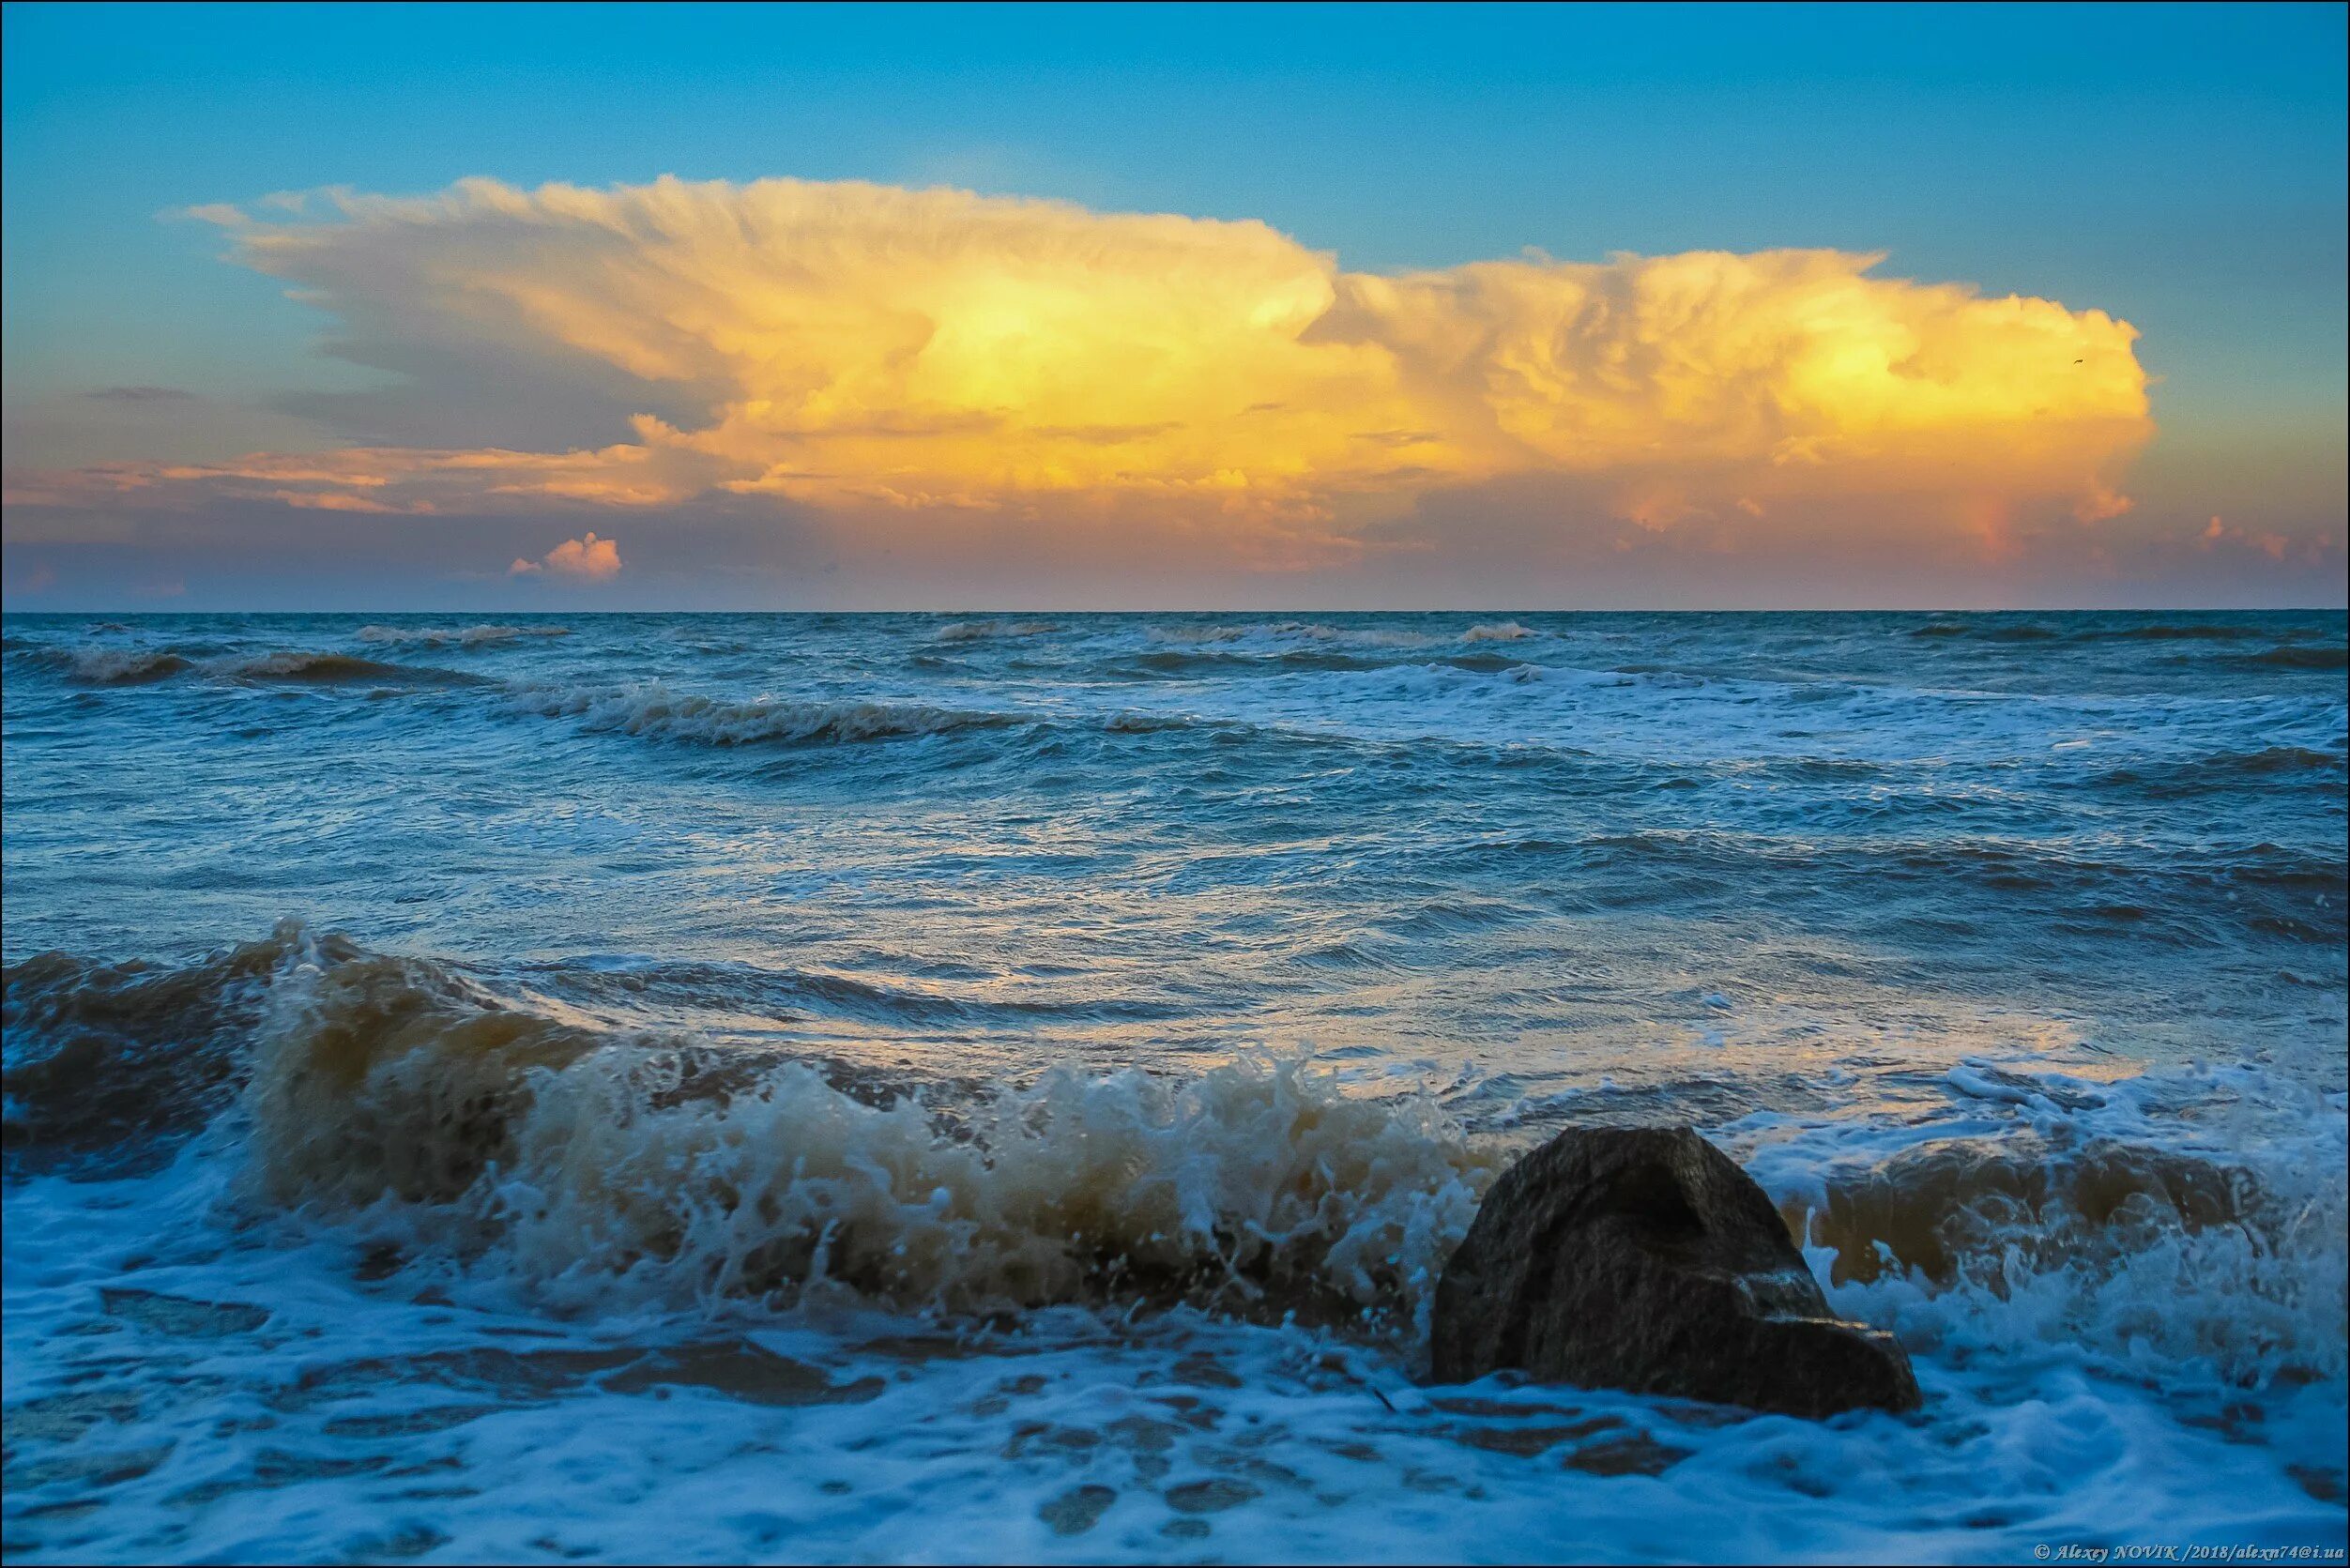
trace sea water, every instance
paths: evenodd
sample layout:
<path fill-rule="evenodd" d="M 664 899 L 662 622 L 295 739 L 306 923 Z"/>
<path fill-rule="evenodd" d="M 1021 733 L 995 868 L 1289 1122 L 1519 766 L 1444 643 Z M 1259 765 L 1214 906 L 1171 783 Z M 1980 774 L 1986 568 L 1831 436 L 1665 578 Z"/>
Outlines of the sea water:
<path fill-rule="evenodd" d="M 2336 614 L 1107 616 L 8 617 L 5 645 L 6 1547 L 9 1560 L 2026 1559 L 2070 1545 L 2342 1546 L 2345 1535 L 2345 687 L 2341 613 Z M 1924 1409 L 1812 1422 L 1515 1379 L 1431 1387 L 1424 1358 L 1432 1286 L 1497 1171 L 1560 1127 L 1689 1122 L 1742 1161 L 1778 1202 L 1838 1310 L 1894 1330 L 1915 1361 Z"/>

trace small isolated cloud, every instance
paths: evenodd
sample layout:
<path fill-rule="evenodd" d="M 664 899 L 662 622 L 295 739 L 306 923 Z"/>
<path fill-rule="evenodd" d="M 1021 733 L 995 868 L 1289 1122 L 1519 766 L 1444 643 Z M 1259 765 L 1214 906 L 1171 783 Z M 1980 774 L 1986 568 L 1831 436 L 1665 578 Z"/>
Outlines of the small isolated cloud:
<path fill-rule="evenodd" d="M 509 570 L 509 575 L 552 574 L 556 576 L 588 581 L 605 581 L 618 574 L 623 564 L 615 540 L 600 537 L 591 529 L 581 538 L 563 540 L 537 561 L 517 557 Z"/>

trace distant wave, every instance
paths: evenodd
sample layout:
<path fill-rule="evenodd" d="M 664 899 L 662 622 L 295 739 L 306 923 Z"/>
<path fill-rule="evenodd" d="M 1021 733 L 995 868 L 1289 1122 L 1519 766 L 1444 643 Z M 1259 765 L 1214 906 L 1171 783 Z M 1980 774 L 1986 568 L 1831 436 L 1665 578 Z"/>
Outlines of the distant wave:
<path fill-rule="evenodd" d="M 122 648 L 103 646 L 67 649 L 45 649 L 29 656 L 43 665 L 61 671 L 68 681 L 91 686 L 126 686 L 150 684 L 194 673 L 222 680 L 308 684 L 372 683 L 381 685 L 442 685 L 472 683 L 481 678 L 454 671 L 381 662 L 333 651 L 289 650 L 194 659 L 169 649 Z"/>
<path fill-rule="evenodd" d="M 1023 638 L 1049 633 L 1060 630 L 1057 623 L 1047 620 L 984 619 L 953 622 L 940 628 L 933 634 L 935 642 L 949 643 Z"/>
<path fill-rule="evenodd" d="M 1152 629 L 1153 638 L 1161 643 L 1181 646 L 1209 646 L 1253 643 L 1273 647 L 1299 643 L 1368 648 L 1425 648 L 1452 639 L 1411 630 L 1379 627 L 1351 627 L 1291 620 L 1235 624 L 1226 623 L 1203 627 L 1162 626 Z"/>
<path fill-rule="evenodd" d="M 169 678 L 196 667 L 190 659 L 167 650 L 96 647 L 74 649 L 45 649 L 31 655 L 36 662 L 62 672 L 65 678 L 77 684 L 99 686 L 125 686 L 148 684 Z"/>
<path fill-rule="evenodd" d="M 1915 638 L 1969 639 L 1997 643 L 2063 643 L 2073 646 L 2113 642 L 2141 643 L 2233 643 L 2278 637 L 2279 633 L 2268 627 L 2210 622 L 2171 622 L 2116 626 L 2091 623 L 2061 630 L 2034 623 L 1983 623 L 1936 620 L 1913 629 L 1908 635 Z M 2329 670 L 2344 668 L 2345 651 L 2342 644 L 2316 645 L 2287 641 L 2281 646 L 2258 652 L 2234 656 L 2234 662 L 2250 666 Z"/>
<path fill-rule="evenodd" d="M 1109 667 L 1156 676 L 1187 676 L 1224 673 L 1294 671 L 1368 671 L 1390 667 L 1396 660 L 1334 648 L 1271 648 L 1253 651 L 1203 647 L 1143 650 L 1118 660 Z"/>
<path fill-rule="evenodd" d="M 232 656 L 206 662 L 201 667 L 206 674 L 237 680 L 305 684 L 367 683 L 385 685 L 444 685 L 478 683 L 482 677 L 462 672 L 381 662 L 342 653 L 296 650 L 254 656 Z"/>
<path fill-rule="evenodd" d="M 713 746 L 832 741 L 852 742 L 940 734 L 958 730 L 1007 728 L 1031 721 L 1016 715 L 869 701 L 734 700 L 679 692 L 658 680 L 608 685 L 524 684 L 510 688 L 511 700 L 519 708 L 544 716 L 577 718 L 588 728 Z"/>
<path fill-rule="evenodd" d="M 2259 629 L 2241 626 L 2212 624 L 2159 624 L 2092 632 L 2085 635 L 2090 638 L 2099 637 L 2120 640 L 2167 641 L 2238 640 L 2269 634 Z"/>
<path fill-rule="evenodd" d="M 560 626 L 523 626 L 488 624 L 458 627 L 433 627 L 412 628 L 368 624 L 354 634 L 357 641 L 375 645 L 473 647 L 518 640 L 565 637 L 572 634 L 569 628 Z"/>
<path fill-rule="evenodd" d="M 2249 666 L 2320 671 L 2340 671 L 2350 665 L 2350 649 L 2341 645 L 2328 646 L 2288 645 L 2256 653 L 2241 656 L 2236 662 Z"/>
<path fill-rule="evenodd" d="M 1483 623 L 1472 626 L 1460 635 L 1460 640 L 1469 643 L 1520 640 L 1537 634 L 1533 631 L 1513 620 L 1493 623 Z"/>
<path fill-rule="evenodd" d="M 714 747 L 866 742 L 973 732 L 1026 730 L 1040 733 L 1077 731 L 1112 735 L 1154 733 L 1192 729 L 1203 722 L 1188 714 L 1133 710 L 1015 712 L 952 708 L 913 703 L 774 698 L 733 700 L 685 692 L 656 680 L 596 685 L 525 681 L 508 687 L 512 707 L 543 717 L 579 719 L 588 729 Z"/>

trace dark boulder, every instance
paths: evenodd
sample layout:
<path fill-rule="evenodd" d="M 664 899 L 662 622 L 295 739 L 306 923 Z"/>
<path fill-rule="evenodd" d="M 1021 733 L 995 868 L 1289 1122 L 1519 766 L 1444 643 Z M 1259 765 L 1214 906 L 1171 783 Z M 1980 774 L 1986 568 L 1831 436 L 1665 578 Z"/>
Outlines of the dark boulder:
<path fill-rule="evenodd" d="M 1580 1128 L 1564 1132 L 1518 1164 L 1497 1182 L 1442 1275 L 1433 1309 L 1432 1373 L 1439 1381 L 1462 1382 L 1501 1368 L 1518 1368 L 1543 1380 L 1713 1401 L 1813 1418 L 1855 1408 L 1913 1409 L 1921 1398 L 1905 1353 L 1888 1333 L 1835 1318 L 1776 1209 L 1753 1179 L 1690 1129 Z"/>

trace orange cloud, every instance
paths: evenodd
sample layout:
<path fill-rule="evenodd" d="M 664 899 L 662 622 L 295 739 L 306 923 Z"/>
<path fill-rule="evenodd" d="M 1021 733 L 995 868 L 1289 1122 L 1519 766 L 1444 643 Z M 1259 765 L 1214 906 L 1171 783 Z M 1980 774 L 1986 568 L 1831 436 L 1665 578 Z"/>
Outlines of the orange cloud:
<path fill-rule="evenodd" d="M 538 561 L 517 557 L 509 570 L 509 575 L 546 573 L 592 581 L 607 580 L 623 570 L 616 540 L 600 537 L 591 530 L 579 539 L 567 540 L 557 545 Z"/>
<path fill-rule="evenodd" d="M 2225 524 L 2220 516 L 2213 515 L 2198 540 L 2202 548 L 2208 550 L 2218 546 L 2227 545 L 2254 550 L 2273 560 L 2282 562 L 2292 549 L 2294 540 L 2277 532 L 2243 528 Z M 2313 549 L 2310 553 L 2313 560 L 2320 553 Z"/>
<path fill-rule="evenodd" d="M 1758 532 L 1806 505 L 1898 497 L 1883 527 L 1932 513 L 1958 530 L 2030 507 L 2093 522 L 2123 510 L 2122 470 L 2152 431 L 2133 327 L 2098 311 L 1874 276 L 1882 257 L 1823 250 L 1492 262 L 1394 277 L 1355 274 L 1262 223 L 1095 212 L 1063 203 L 846 183 L 663 180 L 605 190 L 470 180 L 423 200 L 340 195 L 325 221 L 234 223 L 237 254 L 343 319 L 360 358 L 392 347 L 507 357 L 615 388 L 633 413 L 627 440 L 585 429 L 575 450 L 367 449 L 205 466 L 126 464 L 23 478 L 10 498 L 165 505 L 187 494 L 401 512 L 664 507 L 700 495 L 771 496 L 876 525 L 908 513 L 1102 529 L 1137 518 L 1195 531 L 1202 547 L 1269 565 L 1310 564 L 1363 549 L 1364 529 L 1434 491 L 1555 474 L 1598 489 L 1616 516 L 1658 532 L 1695 523 Z"/>

